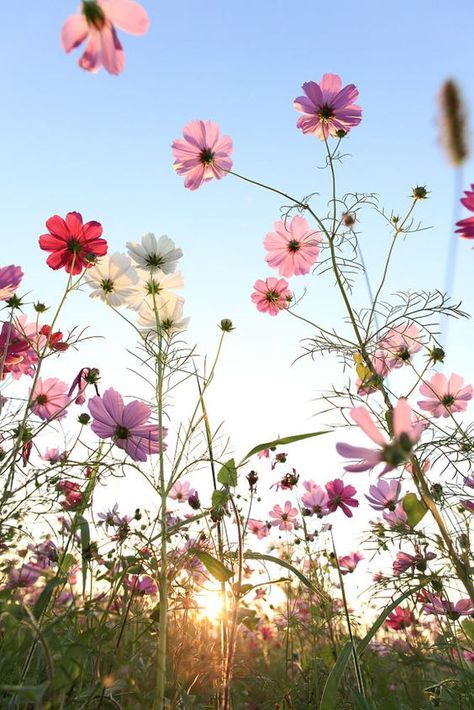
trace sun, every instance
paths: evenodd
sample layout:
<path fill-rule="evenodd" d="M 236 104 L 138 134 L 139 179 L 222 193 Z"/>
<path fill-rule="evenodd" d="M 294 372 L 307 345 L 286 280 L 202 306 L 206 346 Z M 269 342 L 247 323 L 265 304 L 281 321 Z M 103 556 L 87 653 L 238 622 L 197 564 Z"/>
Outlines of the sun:
<path fill-rule="evenodd" d="M 213 589 L 204 589 L 199 592 L 194 597 L 198 614 L 203 617 L 214 623 L 220 621 L 224 607 L 220 588 Z"/>

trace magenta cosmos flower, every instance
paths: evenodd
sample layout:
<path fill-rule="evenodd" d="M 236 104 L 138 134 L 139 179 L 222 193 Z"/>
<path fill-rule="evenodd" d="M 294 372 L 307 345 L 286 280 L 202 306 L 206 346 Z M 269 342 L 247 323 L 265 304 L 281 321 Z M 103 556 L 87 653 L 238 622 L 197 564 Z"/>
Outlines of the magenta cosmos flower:
<path fill-rule="evenodd" d="M 407 628 L 413 624 L 415 620 L 413 614 L 408 608 L 404 608 L 398 605 L 393 611 L 387 618 L 385 622 L 385 625 L 394 630 L 398 631 Z"/>
<path fill-rule="evenodd" d="M 406 400 L 400 399 L 392 411 L 394 437 L 392 441 L 388 440 L 385 433 L 378 428 L 365 407 L 354 407 L 350 412 L 352 418 L 370 439 L 381 448 L 371 449 L 363 447 L 356 447 L 349 444 L 339 442 L 335 445 L 338 453 L 345 458 L 356 459 L 355 463 L 344 466 L 345 470 L 349 472 L 357 472 L 370 471 L 381 463 L 386 463 L 379 476 L 395 468 L 400 464 L 408 460 L 413 446 L 419 439 L 423 428 L 421 424 L 412 422 L 412 410 Z"/>
<path fill-rule="evenodd" d="M 322 236 L 308 225 L 308 221 L 297 214 L 290 222 L 279 221 L 274 224 L 275 231 L 267 234 L 264 241 L 264 246 L 267 251 L 265 259 L 271 268 L 278 269 L 280 275 L 288 277 L 307 274 L 318 258 L 320 251 L 319 244 Z"/>
<path fill-rule="evenodd" d="M 463 238 L 468 239 L 474 239 L 474 217 L 468 217 L 457 222 L 456 225 L 459 228 L 455 231 Z M 471 184 L 471 190 L 465 190 L 465 197 L 460 200 L 461 202 L 469 211 L 474 212 L 474 184 Z"/>
<path fill-rule="evenodd" d="M 39 377 L 31 395 L 31 408 L 34 413 L 43 420 L 56 419 L 61 419 L 66 416 L 66 408 L 70 401 L 67 393 L 68 389 L 68 385 L 57 378 L 49 378 L 43 381 Z"/>
<path fill-rule="evenodd" d="M 325 484 L 328 498 L 327 505 L 329 512 L 335 512 L 339 507 L 347 517 L 352 517 L 353 514 L 349 507 L 359 507 L 359 502 L 353 497 L 356 493 L 356 490 L 354 486 L 350 485 L 345 486 L 343 481 L 340 479 L 336 479 Z"/>
<path fill-rule="evenodd" d="M 278 526 L 279 530 L 285 530 L 290 531 L 293 529 L 298 514 L 298 510 L 292 506 L 291 501 L 286 501 L 283 508 L 278 504 L 273 507 L 269 514 L 272 519 L 271 524 L 273 526 Z"/>
<path fill-rule="evenodd" d="M 23 270 L 18 266 L 11 265 L 0 268 L 0 301 L 6 301 L 12 297 L 18 288 L 23 276 Z"/>
<path fill-rule="evenodd" d="M 183 130 L 184 139 L 176 139 L 172 145 L 172 150 L 175 160 L 173 167 L 179 175 L 185 176 L 184 186 L 192 190 L 196 190 L 204 183 L 214 178 L 221 179 L 231 170 L 233 164 L 231 159 L 232 149 L 232 139 L 228 136 L 221 136 L 219 127 L 211 121 L 194 120 L 188 123 Z"/>
<path fill-rule="evenodd" d="M 52 253 L 47 257 L 47 265 L 56 270 L 64 267 L 66 272 L 75 275 L 81 273 L 83 269 L 91 267 L 99 256 L 104 256 L 107 252 L 107 242 L 101 237 L 103 230 L 101 224 L 95 221 L 90 221 L 84 224 L 80 212 L 69 212 L 64 219 L 55 214 L 45 222 L 49 233 L 39 236 L 39 245 L 41 249 Z"/>
<path fill-rule="evenodd" d="M 121 29 L 133 35 L 142 35 L 148 30 L 149 20 L 146 12 L 142 6 L 131 0 L 84 0 L 78 14 L 69 17 L 64 23 L 61 33 L 61 43 L 67 54 L 88 39 L 85 50 L 78 62 L 80 67 L 90 72 L 97 72 L 102 64 L 109 73 L 116 75 L 123 71 L 125 64 L 125 57 L 123 49 L 116 32 L 115 25 Z"/>
<path fill-rule="evenodd" d="M 122 449 L 133 459 L 137 461 L 146 461 L 148 455 L 158 453 L 160 449 L 158 425 L 147 424 L 152 409 L 139 400 L 133 400 L 125 406 L 121 395 L 111 387 L 104 392 L 103 397 L 95 396 L 89 400 L 88 407 L 93 417 L 91 428 L 102 439 L 112 438 L 115 444 Z M 167 429 L 162 428 L 162 439 L 167 435 Z M 167 447 L 163 443 L 163 450 Z"/>
<path fill-rule="evenodd" d="M 454 604 L 448 600 L 442 599 L 437 596 L 433 596 L 428 604 L 424 604 L 423 609 L 426 614 L 446 615 L 451 620 L 456 620 L 461 616 L 474 615 L 474 605 L 471 600 L 466 598 L 460 600 Z"/>
<path fill-rule="evenodd" d="M 324 74 L 319 84 L 312 81 L 303 84 L 302 88 L 306 95 L 297 97 L 294 102 L 294 108 L 303 114 L 297 121 L 297 126 L 305 133 L 312 133 L 322 140 L 330 136 L 345 135 L 351 128 L 358 125 L 361 121 L 362 112 L 360 107 L 354 103 L 358 96 L 358 90 L 352 83 L 342 88 L 341 78 L 334 74 Z"/>
<path fill-rule="evenodd" d="M 467 403 L 473 396 L 473 389 L 471 385 L 463 386 L 464 378 L 459 375 L 452 373 L 448 381 L 444 374 L 440 373 L 436 373 L 428 382 L 424 382 L 420 387 L 420 394 L 427 398 L 418 402 L 418 406 L 425 411 L 428 411 L 435 418 L 443 417 L 446 418 L 451 414 L 457 412 L 465 411 L 467 407 Z"/>
<path fill-rule="evenodd" d="M 292 294 L 288 287 L 288 282 L 284 279 L 278 279 L 274 277 L 270 277 L 265 280 L 257 280 L 254 285 L 254 291 L 251 296 L 252 301 L 260 312 L 267 313 L 272 316 L 276 316 L 282 310 L 287 308 L 292 297 Z"/>

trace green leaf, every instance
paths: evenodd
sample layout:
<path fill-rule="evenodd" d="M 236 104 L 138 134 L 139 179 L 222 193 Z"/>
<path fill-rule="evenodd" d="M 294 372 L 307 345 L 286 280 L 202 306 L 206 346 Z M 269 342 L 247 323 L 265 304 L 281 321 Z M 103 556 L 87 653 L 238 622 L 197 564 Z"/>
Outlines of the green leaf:
<path fill-rule="evenodd" d="M 413 528 L 420 522 L 427 512 L 427 508 L 422 501 L 418 499 L 415 493 L 408 493 L 403 497 L 402 504 L 403 508 L 407 515 L 409 525 Z"/>
<path fill-rule="evenodd" d="M 205 551 L 199 550 L 191 547 L 190 552 L 198 558 L 214 578 L 221 582 L 225 582 L 234 576 L 234 572 L 228 568 L 221 562 Z"/>
<path fill-rule="evenodd" d="M 474 642 L 474 622 L 469 619 L 466 619 L 462 621 L 461 625 L 464 632 L 469 639 L 473 642 Z"/>
<path fill-rule="evenodd" d="M 50 580 L 45 586 L 40 595 L 33 608 L 33 614 L 36 619 L 39 619 L 47 607 L 51 598 L 53 592 L 56 587 L 63 585 L 67 582 L 67 578 L 63 577 L 57 577 Z"/>
<path fill-rule="evenodd" d="M 90 557 L 90 530 L 88 522 L 82 515 L 76 515 L 76 526 L 80 529 L 81 537 L 82 566 L 83 595 L 85 593 L 87 577 L 88 561 Z"/>
<path fill-rule="evenodd" d="M 229 496 L 228 491 L 220 489 L 222 490 L 215 490 L 212 495 L 212 507 L 214 508 L 224 506 L 228 502 Z"/>
<path fill-rule="evenodd" d="M 60 559 L 59 564 L 59 569 L 62 574 L 67 574 L 75 562 L 75 558 L 71 553 L 67 553 Z"/>
<path fill-rule="evenodd" d="M 246 455 L 239 466 L 242 464 L 254 455 L 265 449 L 270 449 L 275 447 L 289 444 L 306 439 L 322 435 L 329 432 L 323 431 L 310 433 L 301 434 L 280 438 L 273 441 L 260 444 L 251 449 Z"/>
<path fill-rule="evenodd" d="M 351 642 L 347 642 L 339 654 L 335 664 L 332 669 L 328 677 L 324 688 L 319 707 L 319 710 L 334 710 L 337 706 L 337 701 L 338 687 L 351 654 L 352 647 Z"/>
<path fill-rule="evenodd" d="M 237 485 L 238 477 L 237 471 L 234 459 L 232 457 L 227 463 L 223 465 L 219 472 L 217 476 L 217 481 L 223 485 L 229 487 L 234 487 Z"/>

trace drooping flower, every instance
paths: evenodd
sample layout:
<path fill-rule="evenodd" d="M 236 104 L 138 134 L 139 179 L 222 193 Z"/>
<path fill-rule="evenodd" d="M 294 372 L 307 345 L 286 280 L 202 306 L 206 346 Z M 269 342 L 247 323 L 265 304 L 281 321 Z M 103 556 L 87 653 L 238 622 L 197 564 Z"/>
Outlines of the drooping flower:
<path fill-rule="evenodd" d="M 172 145 L 172 150 L 175 161 L 173 166 L 178 175 L 185 175 L 184 185 L 191 190 L 196 190 L 204 183 L 214 178 L 221 179 L 231 170 L 233 164 L 231 159 L 232 149 L 232 139 L 228 136 L 221 136 L 219 128 L 213 121 L 194 120 L 188 123 L 183 130 L 184 139 L 176 139 Z"/>
<path fill-rule="evenodd" d="M 414 354 L 420 351 L 423 345 L 419 329 L 415 324 L 403 323 L 390 330 L 382 339 L 377 342 L 378 350 L 382 351 L 378 357 L 382 356 L 386 367 L 390 370 L 402 367 L 406 363 L 410 362 Z"/>
<path fill-rule="evenodd" d="M 61 33 L 61 43 L 67 54 L 88 39 L 87 47 L 79 60 L 79 66 L 87 71 L 97 72 L 102 64 L 109 73 L 116 75 L 123 71 L 125 64 L 125 56 L 116 32 L 115 25 L 131 35 L 142 35 L 148 30 L 149 20 L 146 12 L 142 6 L 132 0 L 84 0 L 79 13 L 68 18 L 63 25 Z"/>
<path fill-rule="evenodd" d="M 456 223 L 457 228 L 456 232 L 463 238 L 468 239 L 474 239 L 474 217 L 469 217 L 461 220 Z M 471 184 L 471 190 L 465 190 L 465 197 L 460 200 L 461 202 L 469 211 L 474 212 L 474 184 Z"/>
<path fill-rule="evenodd" d="M 281 276 L 290 277 L 294 275 L 303 275 L 309 272 L 319 256 L 320 250 L 319 245 L 321 238 L 320 233 L 311 228 L 306 220 L 300 215 L 296 215 L 290 222 L 280 221 L 274 223 L 274 231 L 267 234 L 264 241 L 264 246 L 267 252 L 265 259 L 269 266 L 278 270 Z"/>
<path fill-rule="evenodd" d="M 350 84 L 342 88 L 342 81 L 338 75 L 330 74 L 324 74 L 319 84 L 313 81 L 304 83 L 302 88 L 306 96 L 298 96 L 294 102 L 294 108 L 303 114 L 297 121 L 297 126 L 305 133 L 312 133 L 322 140 L 330 136 L 345 135 L 349 130 L 361 122 L 362 114 L 361 108 L 354 103 L 359 93 L 355 85 Z"/>
<path fill-rule="evenodd" d="M 429 603 L 423 605 L 423 609 L 426 614 L 439 614 L 447 616 L 451 620 L 455 621 L 461 616 L 465 616 L 474 614 L 474 604 L 470 599 L 466 598 L 460 600 L 454 604 L 450 601 L 446 599 L 442 599 L 437 596 L 432 596 Z"/>
<path fill-rule="evenodd" d="M 166 274 L 160 270 L 156 270 L 151 273 L 145 270 L 139 269 L 137 271 L 138 279 L 129 290 L 125 302 L 128 307 L 139 311 L 146 302 L 152 310 L 154 303 L 167 303 L 169 308 L 173 308 L 177 301 L 183 302 L 184 299 L 176 294 L 172 289 L 181 289 L 184 285 L 184 281 L 181 273 L 177 272 Z"/>
<path fill-rule="evenodd" d="M 361 553 L 357 552 L 352 552 L 349 554 L 338 558 L 339 569 L 340 569 L 342 575 L 353 573 L 357 566 L 359 562 L 365 558 Z"/>
<path fill-rule="evenodd" d="M 254 285 L 255 290 L 250 297 L 252 301 L 260 312 L 267 313 L 272 316 L 276 316 L 282 310 L 287 309 L 292 297 L 292 294 L 288 287 L 288 282 L 284 279 L 278 279 L 274 277 L 270 277 L 265 280 L 257 280 Z"/>
<path fill-rule="evenodd" d="M 58 331 L 52 332 L 50 325 L 44 324 L 39 330 L 40 335 L 44 336 L 49 348 L 57 352 L 65 352 L 69 348 L 69 344 L 63 340 L 63 336 L 62 331 Z"/>
<path fill-rule="evenodd" d="M 328 514 L 328 496 L 325 490 L 318 485 L 307 481 L 303 483 L 303 484 L 307 491 L 302 497 L 302 502 L 309 514 L 310 515 L 315 515 L 320 518 Z"/>
<path fill-rule="evenodd" d="M 78 372 L 71 385 L 68 392 L 70 398 L 77 387 L 77 392 L 74 396 L 74 400 L 76 404 L 81 405 L 86 401 L 85 393 L 88 386 L 90 385 L 94 387 L 97 395 L 99 395 L 97 384 L 100 377 L 99 369 L 95 368 L 84 367 Z"/>
<path fill-rule="evenodd" d="M 248 529 L 252 534 L 256 535 L 259 540 L 264 538 L 269 535 L 269 529 L 268 524 L 260 520 L 249 518 L 247 525 Z"/>
<path fill-rule="evenodd" d="M 356 489 L 351 485 L 345 486 L 343 481 L 340 479 L 335 479 L 325 484 L 328 498 L 327 507 L 330 512 L 335 512 L 339 507 L 347 517 L 352 517 L 353 514 L 349 507 L 359 507 L 359 502 L 353 497 L 356 493 Z"/>
<path fill-rule="evenodd" d="M 473 387 L 469 385 L 463 387 L 464 379 L 462 376 L 453 373 L 448 380 L 443 373 L 435 373 L 429 381 L 423 383 L 420 387 L 420 392 L 426 399 L 418 401 L 418 405 L 422 410 L 427 411 L 435 418 L 441 417 L 448 418 L 452 413 L 465 411 L 467 407 L 467 403 L 473 396 Z"/>
<path fill-rule="evenodd" d="M 388 616 L 385 622 L 385 625 L 394 630 L 398 631 L 407 628 L 413 624 L 415 620 L 412 612 L 408 608 L 404 608 L 398 605 Z"/>
<path fill-rule="evenodd" d="M 39 245 L 41 249 L 51 252 L 47 259 L 47 264 L 54 270 L 64 268 L 66 272 L 75 275 L 81 273 L 84 268 L 90 268 L 95 262 L 97 258 L 105 255 L 107 251 L 107 242 L 101 237 L 103 230 L 101 224 L 95 221 L 90 221 L 84 224 L 80 212 L 69 212 L 64 219 L 57 215 L 52 216 L 45 224 L 49 234 L 44 234 L 39 237 Z"/>
<path fill-rule="evenodd" d="M 386 481 L 382 479 L 375 485 L 369 486 L 369 491 L 370 495 L 364 495 L 373 509 L 381 511 L 387 509 L 390 511 L 394 511 L 399 500 L 401 484 L 399 480 L 394 480 Z"/>
<path fill-rule="evenodd" d="M 118 447 L 124 450 L 133 459 L 137 461 L 146 461 L 148 455 L 158 453 L 160 449 L 160 439 L 164 439 L 167 433 L 167 429 L 163 428 L 160 437 L 157 425 L 147 423 L 151 414 L 151 408 L 138 400 L 134 400 L 125 405 L 121 395 L 111 387 L 104 392 L 103 397 L 95 396 L 89 400 L 88 406 L 93 419 L 91 426 L 92 430 L 102 439 L 111 438 Z M 167 446 L 163 443 L 163 451 Z"/>
<path fill-rule="evenodd" d="M 62 419 L 67 415 L 66 408 L 70 401 L 67 394 L 68 385 L 55 377 L 43 380 L 39 377 L 31 395 L 31 410 L 39 417 L 43 420 L 56 419 Z"/>
<path fill-rule="evenodd" d="M 270 512 L 269 514 L 272 519 L 271 526 L 277 526 L 281 530 L 285 530 L 290 531 L 294 528 L 296 519 L 298 515 L 298 510 L 292 506 L 291 501 L 286 501 L 283 510 L 280 505 L 276 504 Z"/>
<path fill-rule="evenodd" d="M 370 449 L 363 447 L 356 447 L 349 444 L 339 442 L 335 445 L 338 453 L 345 458 L 356 459 L 355 463 L 344 466 L 345 470 L 349 472 L 361 472 L 371 470 L 381 463 L 386 463 L 379 476 L 395 468 L 400 464 L 408 460 L 413 446 L 420 438 L 422 429 L 421 424 L 412 422 L 412 410 L 406 400 L 400 399 L 392 411 L 394 438 L 390 442 L 383 431 L 378 428 L 365 407 L 355 407 L 350 412 L 352 418 L 366 434 L 370 438 L 381 448 L 377 449 Z"/>
<path fill-rule="evenodd" d="M 23 277 L 23 272 L 20 266 L 10 265 L 4 267 L 0 267 L 0 301 L 7 301 L 14 295 L 20 284 Z"/>
<path fill-rule="evenodd" d="M 93 266 L 88 270 L 85 282 L 92 290 L 90 297 L 99 299 L 114 307 L 118 307 L 122 306 L 130 295 L 133 287 L 137 282 L 139 278 L 134 268 L 132 267 L 130 258 L 124 254 L 116 252 L 112 254 L 104 256 Z"/>
<path fill-rule="evenodd" d="M 153 272 L 159 270 L 166 274 L 170 274 L 176 270 L 178 260 L 183 256 L 182 250 L 176 247 L 175 243 L 167 235 L 161 235 L 158 240 L 153 233 L 147 233 L 143 237 L 140 243 L 130 241 L 126 243 L 127 250 L 133 262 L 139 267 L 148 271 Z"/>

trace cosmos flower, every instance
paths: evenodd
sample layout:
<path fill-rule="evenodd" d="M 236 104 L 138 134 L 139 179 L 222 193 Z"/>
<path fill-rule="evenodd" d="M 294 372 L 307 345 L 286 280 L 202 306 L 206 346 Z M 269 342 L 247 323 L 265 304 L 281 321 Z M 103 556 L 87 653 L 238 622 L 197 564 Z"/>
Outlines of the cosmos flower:
<path fill-rule="evenodd" d="M 357 447 L 340 442 L 336 444 L 337 453 L 346 458 L 356 459 L 355 463 L 344 466 L 345 470 L 349 472 L 357 472 L 370 471 L 381 463 L 385 465 L 379 476 L 395 468 L 400 464 L 408 460 L 413 446 L 419 439 L 422 429 L 419 423 L 412 423 L 412 412 L 410 406 L 406 400 L 400 398 L 393 410 L 393 427 L 394 437 L 392 441 L 388 440 L 384 432 L 378 428 L 365 407 L 354 407 L 350 413 L 352 418 L 370 439 L 376 443 L 380 448 L 376 449 L 370 449 L 363 447 Z"/>
<path fill-rule="evenodd" d="M 84 268 L 90 268 L 95 262 L 97 258 L 105 255 L 107 251 L 107 242 L 101 238 L 103 230 L 101 224 L 93 220 L 83 224 L 82 215 L 77 212 L 69 212 L 64 219 L 57 215 L 52 216 L 45 224 L 49 234 L 44 234 L 39 237 L 39 245 L 41 249 L 50 252 L 46 263 L 54 270 L 64 268 L 67 273 L 74 275 L 81 273 Z"/>
<path fill-rule="evenodd" d="M 378 349 L 382 352 L 385 366 L 390 370 L 402 367 L 406 363 L 410 362 L 413 355 L 421 350 L 422 344 L 419 328 L 415 324 L 403 323 L 390 330 L 382 339 L 378 341 Z"/>
<path fill-rule="evenodd" d="M 396 480 L 387 481 L 383 480 L 379 480 L 376 485 L 371 485 L 369 488 L 370 495 L 364 495 L 373 509 L 381 511 L 387 509 L 391 511 L 394 511 L 399 500 L 401 486 L 400 481 Z"/>
<path fill-rule="evenodd" d="M 172 145 L 172 150 L 175 161 L 173 166 L 178 175 L 185 175 L 184 185 L 191 190 L 196 190 L 204 183 L 214 178 L 221 179 L 231 170 L 233 164 L 231 159 L 232 149 L 232 139 L 228 136 L 220 136 L 219 126 L 211 121 L 194 120 L 188 123 L 183 130 L 184 139 L 176 139 Z"/>
<path fill-rule="evenodd" d="M 154 424 L 148 424 L 152 409 L 139 400 L 134 400 L 125 405 L 120 394 L 111 387 L 104 392 L 103 397 L 95 396 L 89 400 L 88 407 L 93 419 L 91 426 L 92 430 L 102 439 L 111 438 L 118 447 L 124 450 L 133 460 L 146 462 L 148 455 L 158 453 L 160 449 L 160 439 L 158 426 Z M 168 429 L 162 428 L 161 438 L 165 437 Z M 167 447 L 163 442 L 163 450 Z"/>
<path fill-rule="evenodd" d="M 451 620 L 456 620 L 461 616 L 468 616 L 474 614 L 474 605 L 472 601 L 466 598 L 460 600 L 454 604 L 450 601 L 446 599 L 442 599 L 437 596 L 432 596 L 429 603 L 423 605 L 423 609 L 426 614 L 432 614 L 445 615 Z"/>
<path fill-rule="evenodd" d="M 99 299 L 114 307 L 119 307 L 125 304 L 127 297 L 131 295 L 133 286 L 138 282 L 139 278 L 138 274 L 132 266 L 130 258 L 123 254 L 116 252 L 110 255 L 106 255 L 97 261 L 97 263 L 88 270 L 85 282 L 92 290 L 90 297 Z"/>
<path fill-rule="evenodd" d="M 10 373 L 14 379 L 18 379 L 25 374 L 33 376 L 38 357 L 28 338 L 24 336 L 15 326 L 8 322 L 3 322 L 0 334 L 0 351 L 1 355 L 0 364 L 0 378 L 3 379 Z"/>
<path fill-rule="evenodd" d="M 287 309 L 292 296 L 292 294 L 288 287 L 288 282 L 284 279 L 277 279 L 274 277 L 270 277 L 265 280 L 257 280 L 254 285 L 255 290 L 250 297 L 252 301 L 260 312 L 267 313 L 272 316 L 276 316 L 282 310 Z"/>
<path fill-rule="evenodd" d="M 269 535 L 269 529 L 268 524 L 260 520 L 249 518 L 247 525 L 248 530 L 253 534 L 256 535 L 259 540 L 264 538 Z"/>
<path fill-rule="evenodd" d="M 342 88 L 341 78 L 337 75 L 325 73 L 318 84 L 313 81 L 304 83 L 302 87 L 305 95 L 297 97 L 294 102 L 294 108 L 303 114 L 297 121 L 297 126 L 305 133 L 312 133 L 322 140 L 330 136 L 345 135 L 351 128 L 358 125 L 361 121 L 361 108 L 353 102 L 358 98 L 358 90 L 352 83 Z"/>
<path fill-rule="evenodd" d="M 169 497 L 175 500 L 179 503 L 184 503 L 188 501 L 189 497 L 195 493 L 195 489 L 191 488 L 189 481 L 181 482 L 177 481 L 170 490 Z"/>
<path fill-rule="evenodd" d="M 151 577 L 147 575 L 140 577 L 137 575 L 126 575 L 124 579 L 124 585 L 130 590 L 141 595 L 156 595 L 158 592 L 158 587 Z"/>
<path fill-rule="evenodd" d="M 153 302 L 166 302 L 170 308 L 173 308 L 177 301 L 183 302 L 184 299 L 176 294 L 172 289 L 179 289 L 184 287 L 184 281 L 181 273 L 177 272 L 166 274 L 160 270 L 156 270 L 151 273 L 142 269 L 137 269 L 138 279 L 130 289 L 124 301 L 128 307 L 139 311 L 146 301 L 153 310 Z"/>
<path fill-rule="evenodd" d="M 359 507 L 359 502 L 353 497 L 357 490 L 351 485 L 345 486 L 343 481 L 340 479 L 335 479 L 325 484 L 328 498 L 327 507 L 330 512 L 335 512 L 339 507 L 347 517 L 352 517 L 353 514 L 349 507 Z"/>
<path fill-rule="evenodd" d="M 274 519 L 270 522 L 272 526 L 277 526 L 281 530 L 285 530 L 290 531 L 294 528 L 296 519 L 298 514 L 298 510 L 292 506 L 291 501 L 286 501 L 283 509 L 277 503 L 269 513 L 269 516 Z"/>
<path fill-rule="evenodd" d="M 66 415 L 66 408 L 70 401 L 67 393 L 68 389 L 68 385 L 57 378 L 49 378 L 45 380 L 38 378 L 31 396 L 31 409 L 41 420 L 58 419 L 63 419 Z"/>
<path fill-rule="evenodd" d="M 166 274 L 170 274 L 176 270 L 178 260 L 183 256 L 182 250 L 176 247 L 175 243 L 167 235 L 161 235 L 158 240 L 153 233 L 147 233 L 143 237 L 140 243 L 130 241 L 126 243 L 127 250 L 132 260 L 137 266 L 150 272 L 159 270 Z"/>
<path fill-rule="evenodd" d="M 359 562 L 365 558 L 361 553 L 357 552 L 352 552 L 349 554 L 338 558 L 339 569 L 340 569 L 342 575 L 353 573 L 357 566 Z"/>
<path fill-rule="evenodd" d="M 274 231 L 267 234 L 264 241 L 264 246 L 267 252 L 265 259 L 270 267 L 278 269 L 280 275 L 286 277 L 307 274 L 318 258 L 320 251 L 319 244 L 322 236 L 308 225 L 308 221 L 297 214 L 290 222 L 282 221 L 275 222 Z"/>
<path fill-rule="evenodd" d="M 13 296 L 21 282 L 23 275 L 21 267 L 13 265 L 2 267 L 0 267 L 0 301 L 7 301 Z"/>
<path fill-rule="evenodd" d="M 415 620 L 413 614 L 408 608 L 404 608 L 398 605 L 388 616 L 385 622 L 385 625 L 394 630 L 398 631 L 407 628 L 413 624 Z"/>
<path fill-rule="evenodd" d="M 158 325 L 153 302 L 146 300 L 140 308 L 138 322 L 139 327 L 146 337 L 156 335 L 159 329 L 161 335 L 169 338 L 173 336 L 177 333 L 186 329 L 189 322 L 189 317 L 185 318 L 183 315 L 183 299 L 177 299 L 168 301 L 158 297 L 156 304 L 159 321 Z"/>
<path fill-rule="evenodd" d="M 64 23 L 61 33 L 61 42 L 64 50 L 68 53 L 79 46 L 87 39 L 88 41 L 84 52 L 78 62 L 80 67 L 90 72 L 97 72 L 102 64 L 109 73 L 116 75 L 123 71 L 125 64 L 125 56 L 116 32 L 115 25 L 131 35 L 142 35 L 148 30 L 149 22 L 147 14 L 142 6 L 132 0 L 84 0 L 78 14 L 69 17 Z"/>
<path fill-rule="evenodd" d="M 328 496 L 325 490 L 322 489 L 319 485 L 306 481 L 303 485 L 307 488 L 307 492 L 301 498 L 303 504 L 310 515 L 315 515 L 318 517 L 322 517 L 328 514 Z M 312 484 L 310 488 L 308 484 Z"/>
<path fill-rule="evenodd" d="M 463 238 L 468 239 L 474 239 L 474 217 L 469 217 L 461 220 L 456 223 L 457 228 L 456 232 Z M 471 184 L 471 190 L 465 190 L 465 197 L 460 200 L 461 202 L 469 211 L 474 212 L 474 184 Z"/>
<path fill-rule="evenodd" d="M 423 383 L 420 387 L 420 392 L 426 399 L 418 401 L 418 405 L 422 410 L 427 411 L 435 418 L 443 417 L 446 418 L 451 414 L 457 412 L 465 411 L 467 407 L 467 403 L 473 396 L 473 387 L 470 385 L 463 387 L 464 378 L 459 375 L 452 373 L 448 381 L 444 373 L 435 373 L 429 381 Z"/>

